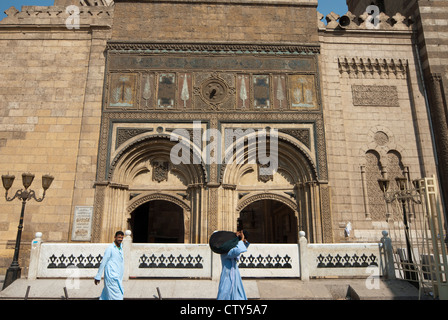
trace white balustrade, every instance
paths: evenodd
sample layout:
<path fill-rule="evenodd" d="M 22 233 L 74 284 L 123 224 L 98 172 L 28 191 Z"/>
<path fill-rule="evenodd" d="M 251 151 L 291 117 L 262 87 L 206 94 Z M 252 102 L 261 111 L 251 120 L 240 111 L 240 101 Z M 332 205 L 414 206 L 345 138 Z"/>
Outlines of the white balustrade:
<path fill-rule="evenodd" d="M 241 276 L 245 278 L 300 278 L 305 281 L 314 277 L 367 277 L 374 273 L 380 275 L 386 274 L 387 267 L 383 264 L 389 259 L 384 259 L 381 243 L 312 244 L 308 244 L 304 232 L 300 232 L 299 244 L 251 244 L 246 252 L 241 255 L 239 265 Z M 219 279 L 221 268 L 221 260 L 220 255 L 213 253 L 207 244 L 148 244 L 132 243 L 131 232 L 126 230 L 126 235 L 123 241 L 123 250 L 125 261 L 124 279 L 135 278 L 190 278 Z M 32 243 L 28 279 L 43 278 L 93 278 L 97 272 L 108 244 L 85 243 L 81 244 L 69 243 L 43 243 L 41 233 L 37 233 Z"/>

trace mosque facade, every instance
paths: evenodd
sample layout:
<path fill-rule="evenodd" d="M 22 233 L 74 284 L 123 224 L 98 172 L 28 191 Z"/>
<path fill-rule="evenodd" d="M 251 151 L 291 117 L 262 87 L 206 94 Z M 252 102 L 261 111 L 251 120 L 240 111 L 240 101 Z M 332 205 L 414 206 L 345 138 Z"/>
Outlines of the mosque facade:
<path fill-rule="evenodd" d="M 411 184 L 412 180 L 436 175 L 442 188 L 446 185 L 447 152 L 446 69 L 444 44 L 445 26 L 438 23 L 448 10 L 442 1 L 406 1 L 400 6 L 391 8 L 379 2 L 372 5 L 382 11 L 367 10 L 372 1 L 347 1 L 349 12 L 341 18 L 332 12 L 325 17 L 317 11 L 317 0 L 204 0 L 86 1 L 56 0 L 53 7 L 25 6 L 19 10 L 11 6 L 0 24 L 0 113 L 0 173 L 17 176 L 8 196 L 21 188 L 21 173 L 30 172 L 36 176 L 30 188 L 41 197 L 41 175 L 50 174 L 55 177 L 42 202 L 28 201 L 24 218 L 21 259 L 25 259 L 35 232 L 42 232 L 44 242 L 110 243 L 116 230 L 131 230 L 134 243 L 206 243 L 214 230 L 248 229 L 253 243 L 298 243 L 298 231 L 304 231 L 311 243 L 375 242 L 391 218 L 377 179 L 403 177 Z M 14 248 L 21 203 L 1 198 L 0 203 L 0 266 L 5 270 L 9 264 Z"/>

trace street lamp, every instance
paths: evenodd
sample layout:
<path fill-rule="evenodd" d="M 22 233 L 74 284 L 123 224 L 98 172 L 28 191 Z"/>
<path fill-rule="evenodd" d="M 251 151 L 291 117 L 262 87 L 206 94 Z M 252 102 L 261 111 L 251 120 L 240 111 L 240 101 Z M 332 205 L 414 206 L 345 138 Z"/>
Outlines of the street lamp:
<path fill-rule="evenodd" d="M 398 191 L 388 192 L 388 190 L 391 182 L 387 179 L 377 179 L 381 190 L 383 191 L 386 204 L 390 204 L 394 201 L 398 201 L 402 204 L 403 217 L 403 221 L 405 228 L 405 234 L 407 257 L 407 261 L 403 261 L 404 263 L 408 263 L 407 271 L 405 271 L 405 279 L 412 280 L 417 280 L 415 272 L 414 262 L 412 257 L 411 246 L 409 238 L 409 229 L 408 218 L 406 208 L 408 203 L 411 201 L 415 203 L 421 203 L 420 192 L 420 180 L 414 180 L 413 183 L 415 189 L 407 189 L 407 179 L 403 177 L 396 177 L 395 180 L 398 187 Z"/>
<path fill-rule="evenodd" d="M 17 198 L 22 201 L 22 206 L 15 246 L 13 261 L 7 270 L 2 290 L 4 289 L 21 276 L 21 269 L 18 262 L 20 246 L 21 237 L 23 226 L 23 221 L 26 202 L 32 199 L 38 202 L 42 202 L 45 197 L 46 192 L 54 179 L 54 177 L 47 174 L 42 176 L 42 188 L 45 189 L 41 198 L 36 198 L 35 190 L 28 189 L 31 185 L 34 179 L 34 174 L 28 173 L 22 173 L 22 182 L 24 189 L 17 190 L 15 194 L 12 198 L 8 198 L 8 193 L 14 181 L 15 177 L 14 175 L 2 175 L 2 182 L 6 191 L 5 198 L 8 201 L 12 201 Z"/>

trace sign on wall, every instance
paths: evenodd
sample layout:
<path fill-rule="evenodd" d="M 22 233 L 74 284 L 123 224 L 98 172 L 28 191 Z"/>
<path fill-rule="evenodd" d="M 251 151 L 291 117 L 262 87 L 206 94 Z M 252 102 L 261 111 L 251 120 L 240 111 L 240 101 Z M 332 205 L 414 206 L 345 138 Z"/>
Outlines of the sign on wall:
<path fill-rule="evenodd" d="M 75 209 L 73 221 L 72 236 L 72 241 L 91 241 L 91 231 L 93 212 L 93 207 L 89 206 L 76 206 Z"/>

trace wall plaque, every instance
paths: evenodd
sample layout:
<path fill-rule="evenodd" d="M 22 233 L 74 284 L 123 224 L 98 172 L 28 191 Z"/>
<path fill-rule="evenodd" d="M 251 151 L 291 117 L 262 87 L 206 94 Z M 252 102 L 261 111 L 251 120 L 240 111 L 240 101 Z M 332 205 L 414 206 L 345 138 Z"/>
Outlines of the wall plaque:
<path fill-rule="evenodd" d="M 76 206 L 75 209 L 73 221 L 72 236 L 72 241 L 90 241 L 91 239 L 92 220 L 93 214 L 93 207 L 87 206 Z"/>
<path fill-rule="evenodd" d="M 270 108 L 270 79 L 269 75 L 254 75 L 253 77 L 254 99 L 254 107 L 257 108 L 263 108 L 267 109 Z"/>
<path fill-rule="evenodd" d="M 316 92 L 315 79 L 314 75 L 291 75 L 289 78 L 290 87 L 291 105 L 293 109 L 298 108 L 310 109 L 317 108 L 317 97 Z"/>
<path fill-rule="evenodd" d="M 157 106 L 160 108 L 174 108 L 175 104 L 176 86 L 176 75 L 173 73 L 163 73 L 159 75 L 158 91 L 158 95 Z"/>
<path fill-rule="evenodd" d="M 136 106 L 136 88 L 137 74 L 112 73 L 110 81 L 110 92 L 109 101 L 110 107 L 132 108 Z"/>
<path fill-rule="evenodd" d="M 398 107 L 399 105 L 398 91 L 396 86 L 378 86 L 356 85 L 352 85 L 353 105 L 358 106 L 383 106 Z"/>

